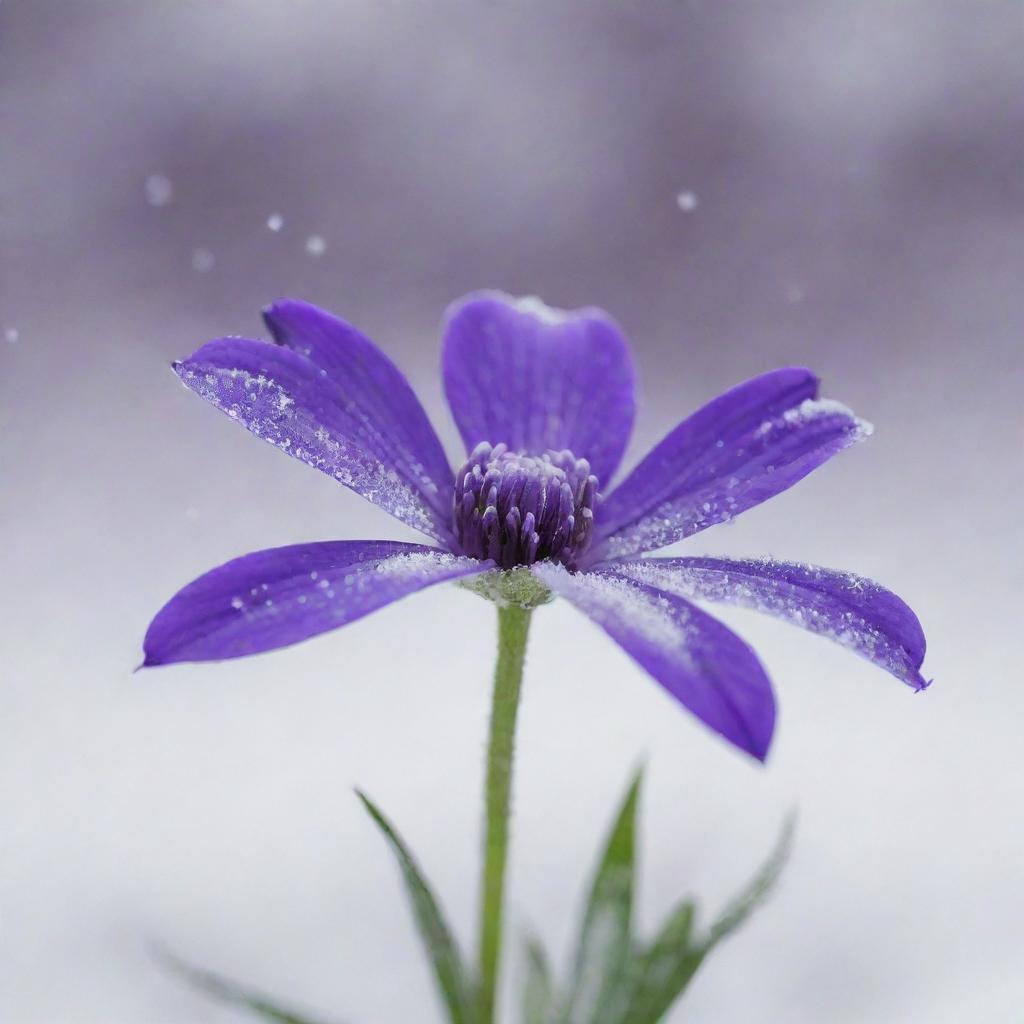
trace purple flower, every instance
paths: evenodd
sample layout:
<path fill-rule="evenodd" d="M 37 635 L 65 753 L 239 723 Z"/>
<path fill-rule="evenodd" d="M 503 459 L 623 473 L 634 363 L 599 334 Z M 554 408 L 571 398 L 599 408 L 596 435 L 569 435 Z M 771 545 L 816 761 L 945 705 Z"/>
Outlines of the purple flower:
<path fill-rule="evenodd" d="M 751 648 L 693 601 L 745 605 L 833 639 L 919 690 L 926 643 L 916 615 L 898 597 L 864 577 L 796 563 L 699 557 L 639 557 L 729 519 L 785 490 L 871 430 L 844 406 L 818 397 L 818 380 L 807 368 L 781 368 L 740 384 L 681 422 L 615 488 L 609 488 L 624 453 L 635 417 L 634 372 L 626 339 L 602 310 L 555 311 L 538 301 L 485 292 L 470 295 L 449 308 L 444 328 L 443 373 L 446 396 L 469 454 L 454 476 L 436 434 L 404 376 L 371 341 L 348 324 L 309 304 L 283 299 L 263 312 L 275 344 L 233 337 L 214 340 L 174 367 L 184 384 L 269 443 L 326 473 L 437 542 L 433 546 L 383 541 L 327 541 L 266 550 L 235 559 L 188 584 L 157 615 L 145 636 L 145 665 L 226 659 L 282 647 L 343 625 L 406 595 L 447 580 L 471 580 L 474 589 L 534 604 L 558 594 L 593 619 L 670 693 L 720 735 L 762 760 L 772 737 L 776 707 L 770 682 Z"/>

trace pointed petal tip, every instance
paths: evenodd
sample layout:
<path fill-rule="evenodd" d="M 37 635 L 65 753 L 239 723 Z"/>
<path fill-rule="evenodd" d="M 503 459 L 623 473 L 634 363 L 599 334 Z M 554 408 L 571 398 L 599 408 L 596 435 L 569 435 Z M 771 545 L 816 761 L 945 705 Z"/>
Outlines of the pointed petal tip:
<path fill-rule="evenodd" d="M 767 714 L 748 717 L 741 727 L 742 731 L 733 731 L 721 734 L 730 744 L 739 749 L 761 764 L 766 764 L 773 744 L 777 719 L 777 705 L 772 691 L 771 709 Z"/>
<path fill-rule="evenodd" d="M 144 659 L 140 668 L 182 663 L 209 663 L 250 656 L 288 647 L 357 620 L 393 602 L 434 585 L 477 574 L 483 570 L 476 560 L 455 556 L 437 548 L 394 541 L 324 541 L 253 552 L 216 567 L 180 589 L 157 614 L 142 640 Z M 330 581 L 346 581 L 335 592 Z"/>
<path fill-rule="evenodd" d="M 270 333 L 274 344 L 285 345 L 285 339 L 284 328 L 280 321 L 283 311 L 294 301 L 284 298 L 278 298 L 262 307 L 260 312 L 264 325 Z"/>
<path fill-rule="evenodd" d="M 762 765 L 767 764 L 774 733 L 774 724 L 765 736 L 748 736 L 745 741 L 739 741 L 731 740 L 732 743 Z"/>
<path fill-rule="evenodd" d="M 285 297 L 279 297 L 264 305 L 260 311 L 262 319 L 266 322 L 280 315 L 287 307 L 302 304 L 297 300 Z"/>
<path fill-rule="evenodd" d="M 305 300 L 299 299 L 289 296 L 279 296 L 264 305 L 261 309 L 262 314 L 266 314 L 275 312 L 290 306 L 311 306 Z"/>
<path fill-rule="evenodd" d="M 333 321 L 337 319 L 334 315 L 304 300 L 288 297 L 278 297 L 262 307 L 260 312 L 264 325 L 270 333 L 273 343 L 281 346 L 295 348 L 295 344 L 289 342 L 290 327 L 294 328 L 294 320 L 316 317 Z"/>
<path fill-rule="evenodd" d="M 813 399 L 818 399 L 822 381 L 820 376 L 809 367 L 800 365 L 778 367 L 752 379 L 774 379 L 781 382 L 788 379 L 787 383 L 794 387 L 801 385 L 812 389 L 809 396 Z M 736 387 L 743 387 L 742 383 Z"/>
<path fill-rule="evenodd" d="M 820 376 L 812 368 L 802 365 L 791 365 L 793 366 L 782 367 L 779 372 L 785 372 L 802 375 L 809 379 L 811 379 L 820 384 L 821 380 Z"/>
<path fill-rule="evenodd" d="M 195 352 L 192 355 L 179 359 L 174 360 L 169 364 L 172 371 L 181 383 L 190 390 L 194 390 L 190 384 L 187 376 L 194 367 L 194 362 Z"/>
<path fill-rule="evenodd" d="M 766 735 L 756 735 L 749 731 L 742 735 L 738 735 L 734 732 L 725 732 L 719 729 L 712 727 L 717 734 L 718 739 L 725 742 L 727 747 L 746 755 L 761 765 L 766 765 L 773 741 L 774 725 Z"/>
<path fill-rule="evenodd" d="M 857 416 L 851 413 L 854 425 L 853 440 L 857 442 L 865 440 L 873 435 L 875 431 L 874 424 L 867 420 Z"/>

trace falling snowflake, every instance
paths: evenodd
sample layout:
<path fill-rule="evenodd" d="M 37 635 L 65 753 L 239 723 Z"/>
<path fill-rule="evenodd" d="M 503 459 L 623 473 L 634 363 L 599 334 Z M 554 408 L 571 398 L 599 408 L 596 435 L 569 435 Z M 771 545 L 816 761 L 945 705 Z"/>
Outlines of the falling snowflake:
<path fill-rule="evenodd" d="M 215 257 L 210 251 L 204 248 L 197 248 L 192 252 L 191 263 L 192 267 L 196 272 L 205 273 L 211 271 L 215 265 Z"/>
<path fill-rule="evenodd" d="M 146 199 L 150 206 L 159 207 L 167 205 L 173 197 L 173 185 L 169 178 L 161 174 L 152 174 L 145 180 L 144 189 Z"/>

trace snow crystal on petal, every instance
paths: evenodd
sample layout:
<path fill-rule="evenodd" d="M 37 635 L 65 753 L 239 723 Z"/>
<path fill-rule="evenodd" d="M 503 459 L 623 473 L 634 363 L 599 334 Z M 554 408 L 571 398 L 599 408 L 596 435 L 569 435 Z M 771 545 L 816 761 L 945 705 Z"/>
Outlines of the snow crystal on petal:
<path fill-rule="evenodd" d="M 252 433 L 270 444 L 288 451 L 303 462 L 324 472 L 382 507 L 412 527 L 431 536 L 439 537 L 439 530 L 435 517 L 418 492 L 368 447 L 375 439 L 367 436 L 367 448 L 327 426 L 282 386 L 268 376 L 234 368 L 202 367 L 185 362 L 174 367 L 186 386 L 242 424 Z"/>
<path fill-rule="evenodd" d="M 617 564 L 613 570 L 617 575 L 683 598 L 736 605 L 776 617 L 831 640 L 869 660 L 917 689 L 924 685 L 917 670 L 923 658 L 924 644 L 916 618 L 894 595 L 872 581 L 852 573 L 838 572 L 802 563 L 766 560 L 695 559 L 655 559 Z"/>
<path fill-rule="evenodd" d="M 724 625 L 683 599 L 615 573 L 609 568 L 573 574 L 548 562 L 532 567 L 532 571 L 556 593 L 573 603 L 610 636 L 676 699 L 719 733 L 759 759 L 766 757 L 774 722 L 774 701 L 770 683 L 752 651 Z"/>
<path fill-rule="evenodd" d="M 592 549 L 592 560 L 614 559 L 658 549 L 717 524 L 729 522 L 737 515 L 792 485 L 833 455 L 872 434 L 871 424 L 857 418 L 848 407 L 834 400 L 808 398 L 776 414 L 750 424 L 723 442 L 722 438 L 691 454 L 686 464 L 677 468 L 667 464 L 652 470 L 648 489 L 664 499 L 624 526 L 605 526 L 608 535 Z M 614 490 L 609 497 L 609 508 L 625 507 Z"/>
<path fill-rule="evenodd" d="M 573 317 L 568 311 L 547 305 L 543 300 L 536 296 L 524 296 L 514 300 L 514 306 L 518 311 L 532 316 L 544 323 L 554 325 L 569 321 Z"/>
<path fill-rule="evenodd" d="M 874 432 L 873 424 L 856 416 L 851 409 L 842 403 L 832 399 L 816 399 L 806 399 L 797 406 L 787 410 L 781 416 L 782 423 L 789 427 L 806 426 L 814 421 L 829 418 L 849 421 L 853 426 L 850 443 L 864 439 Z"/>
<path fill-rule="evenodd" d="M 377 563 L 376 572 L 398 580 L 409 579 L 440 571 L 462 568 L 478 569 L 480 564 L 477 560 L 455 555 L 441 550 L 427 550 L 396 555 Z"/>
<path fill-rule="evenodd" d="M 570 600 L 578 600 L 585 605 L 588 615 L 604 628 L 613 630 L 617 626 L 643 638 L 645 642 L 688 659 L 688 642 L 687 615 L 684 607 L 644 590 L 625 578 L 597 572 L 571 574 L 560 564 L 545 562 L 533 566 L 533 572 L 551 589 Z"/>

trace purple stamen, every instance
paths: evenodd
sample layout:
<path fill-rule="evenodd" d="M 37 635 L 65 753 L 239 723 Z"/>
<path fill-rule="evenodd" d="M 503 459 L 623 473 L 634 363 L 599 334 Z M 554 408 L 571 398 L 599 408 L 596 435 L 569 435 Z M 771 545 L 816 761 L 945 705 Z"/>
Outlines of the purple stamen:
<path fill-rule="evenodd" d="M 541 457 L 509 452 L 507 446 L 482 443 L 474 448 L 465 466 L 458 472 L 453 505 L 455 531 L 464 554 L 483 559 L 491 558 L 505 569 L 545 559 L 557 560 L 572 570 L 590 542 L 598 482 L 585 459 L 577 460 L 570 451 L 547 451 Z"/>

